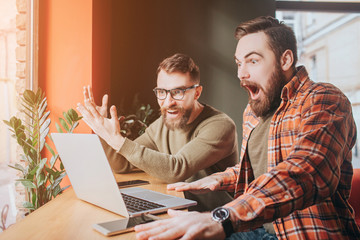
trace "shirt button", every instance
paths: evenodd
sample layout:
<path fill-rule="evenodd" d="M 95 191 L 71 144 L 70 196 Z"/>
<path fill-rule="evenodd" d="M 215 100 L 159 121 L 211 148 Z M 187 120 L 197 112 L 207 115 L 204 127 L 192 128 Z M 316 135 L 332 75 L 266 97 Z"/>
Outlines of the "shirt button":
<path fill-rule="evenodd" d="M 285 199 L 289 199 L 289 195 L 285 195 L 284 197 Z"/>

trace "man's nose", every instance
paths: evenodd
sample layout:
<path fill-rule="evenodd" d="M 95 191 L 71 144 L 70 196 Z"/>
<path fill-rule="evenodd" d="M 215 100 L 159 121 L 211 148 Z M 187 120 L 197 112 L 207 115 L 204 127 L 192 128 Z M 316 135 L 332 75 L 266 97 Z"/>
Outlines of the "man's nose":
<path fill-rule="evenodd" d="M 172 106 L 176 104 L 176 102 L 172 97 L 170 93 L 171 92 L 168 92 L 166 98 L 162 101 L 164 101 L 164 104 L 163 105 L 168 107 Z"/>
<path fill-rule="evenodd" d="M 247 69 L 245 64 L 243 65 L 238 67 L 238 78 L 241 80 L 245 79 L 249 79 L 250 77 L 250 75 Z"/>

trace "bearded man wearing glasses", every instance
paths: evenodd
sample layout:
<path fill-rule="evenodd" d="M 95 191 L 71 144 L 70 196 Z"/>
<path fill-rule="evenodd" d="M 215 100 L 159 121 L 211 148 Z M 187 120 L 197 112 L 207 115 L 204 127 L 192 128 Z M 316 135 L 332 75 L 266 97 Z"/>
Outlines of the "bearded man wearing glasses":
<path fill-rule="evenodd" d="M 113 170 L 118 173 L 126 173 L 136 167 L 151 175 L 170 183 L 181 181 L 191 182 L 212 174 L 223 171 L 228 167 L 234 166 L 238 161 L 238 148 L 236 128 L 235 124 L 226 114 L 219 111 L 210 106 L 198 101 L 202 91 L 199 68 L 189 56 L 182 54 L 176 54 L 161 61 L 157 71 L 157 87 L 153 89 L 161 111 L 161 116 L 146 129 L 145 133 L 133 141 L 123 137 L 120 133 L 120 127 L 115 106 L 110 107 L 110 118 L 106 117 L 108 97 L 104 96 L 102 106 L 96 106 L 93 99 L 91 88 L 84 88 L 84 105 L 78 104 L 78 109 L 84 120 L 103 141 L 104 148 Z M 190 210 L 203 211 L 208 211 L 232 201 L 232 197 L 227 191 L 206 193 L 202 195 L 196 195 L 189 192 L 184 193 L 186 198 L 197 201 L 198 205 Z"/>

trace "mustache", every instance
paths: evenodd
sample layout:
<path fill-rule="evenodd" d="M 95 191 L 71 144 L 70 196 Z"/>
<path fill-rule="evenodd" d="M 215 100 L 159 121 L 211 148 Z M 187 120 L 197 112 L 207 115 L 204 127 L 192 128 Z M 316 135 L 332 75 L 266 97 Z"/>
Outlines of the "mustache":
<path fill-rule="evenodd" d="M 161 106 L 160 111 L 162 114 L 166 113 L 166 111 L 171 110 L 175 111 L 184 112 L 184 108 L 179 106 L 174 106 L 170 107 L 162 107 Z"/>
<path fill-rule="evenodd" d="M 261 88 L 262 87 L 258 84 L 247 80 L 241 80 L 240 85 L 241 87 L 246 88 L 246 86 L 251 87 Z"/>

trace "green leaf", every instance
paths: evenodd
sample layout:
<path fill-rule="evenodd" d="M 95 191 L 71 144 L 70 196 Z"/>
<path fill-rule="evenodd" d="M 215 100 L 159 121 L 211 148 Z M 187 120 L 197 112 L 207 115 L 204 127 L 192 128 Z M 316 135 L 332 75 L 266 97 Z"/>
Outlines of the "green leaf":
<path fill-rule="evenodd" d="M 43 124 L 42 126 L 41 124 L 40 130 L 40 134 L 42 134 L 45 130 L 49 129 L 50 123 L 51 123 L 51 119 L 50 118 L 46 120 Z"/>
<path fill-rule="evenodd" d="M 32 104 L 36 103 L 36 97 L 34 92 L 30 90 L 25 90 L 23 94 L 24 99 L 27 101 L 32 105 Z"/>
<path fill-rule="evenodd" d="M 53 168 L 55 164 L 57 159 L 58 159 L 59 155 L 57 154 L 53 156 L 50 161 L 50 165 L 51 169 Z"/>
<path fill-rule="evenodd" d="M 45 176 L 42 172 L 37 178 L 37 185 L 38 187 L 44 185 L 42 184 L 46 183 L 45 178 Z"/>
<path fill-rule="evenodd" d="M 62 191 L 59 185 L 58 185 L 54 188 L 53 193 L 53 197 L 56 197 L 59 193 L 63 192 Z"/>
<path fill-rule="evenodd" d="M 70 125 L 74 124 L 73 123 L 73 121 L 72 121 L 70 116 L 65 112 L 63 112 L 63 115 L 65 119 L 68 123 Z"/>
<path fill-rule="evenodd" d="M 35 184 L 31 181 L 27 179 L 18 179 L 15 181 L 21 182 L 23 185 L 24 186 L 27 188 L 36 188 Z"/>
<path fill-rule="evenodd" d="M 64 166 L 62 162 L 60 160 L 60 169 L 63 170 L 64 170 Z"/>
<path fill-rule="evenodd" d="M 26 201 L 24 202 L 23 203 L 23 207 L 24 207 L 30 210 L 35 210 L 34 205 L 31 203 L 27 201 Z"/>
<path fill-rule="evenodd" d="M 44 98 L 42 104 L 43 102 L 43 104 L 38 111 L 38 115 L 39 117 L 43 116 L 43 114 L 46 109 L 47 105 L 46 98 Z"/>
<path fill-rule="evenodd" d="M 55 186 L 59 184 L 66 175 L 66 172 L 60 173 L 62 172 L 59 172 L 56 174 L 61 173 L 59 176 L 54 179 L 54 181 L 53 185 Z"/>
<path fill-rule="evenodd" d="M 75 128 L 79 125 L 79 122 L 75 122 L 73 126 L 71 127 L 70 132 L 71 134 Z"/>
<path fill-rule="evenodd" d="M 41 173 L 47 161 L 47 159 L 45 158 L 43 158 L 38 165 L 38 167 L 36 171 L 36 178 L 39 178 L 39 176 Z"/>
<path fill-rule="evenodd" d="M 14 165 L 16 166 L 8 165 L 8 166 L 19 171 L 24 172 L 24 170 L 21 165 L 21 168 L 17 166 L 16 167 L 17 164 Z"/>
<path fill-rule="evenodd" d="M 45 167 L 46 171 L 52 176 L 56 174 L 57 173 L 53 170 L 47 167 Z"/>
<path fill-rule="evenodd" d="M 62 190 L 62 192 L 68 188 L 72 186 L 70 185 L 68 185 L 60 190 Z"/>
<path fill-rule="evenodd" d="M 5 120 L 2 121 L 9 127 L 12 128 L 12 127 L 9 121 Z"/>
<path fill-rule="evenodd" d="M 60 133 L 64 133 L 63 132 L 59 125 L 57 124 L 59 123 L 55 123 L 57 131 Z"/>
<path fill-rule="evenodd" d="M 31 106 L 31 104 L 25 105 L 23 102 L 22 105 L 25 109 L 25 110 L 20 111 L 24 113 L 31 119 L 33 119 L 33 118 L 36 114 L 37 113 L 33 111 L 35 110 L 31 109 L 32 104 Z"/>
<path fill-rule="evenodd" d="M 35 175 L 38 168 L 39 168 L 39 164 L 38 164 L 34 166 L 29 173 L 28 177 L 29 176 L 28 180 L 29 179 L 32 179 L 34 175 Z"/>
<path fill-rule="evenodd" d="M 39 125 L 42 126 L 44 122 L 48 117 L 50 115 L 50 111 L 49 111 L 44 114 L 39 122 Z"/>
<path fill-rule="evenodd" d="M 69 109 L 67 113 L 71 119 L 73 121 L 77 121 L 78 119 L 78 115 L 76 111 L 75 110 L 71 108 L 72 109 Z"/>
<path fill-rule="evenodd" d="M 45 141 L 45 145 L 47 149 L 51 152 L 52 156 L 55 156 L 55 152 L 54 151 L 51 147 L 52 146 L 48 145 Z M 50 135 L 49 134 L 49 136 L 50 136 Z M 51 139 L 52 141 L 52 138 Z"/>
<path fill-rule="evenodd" d="M 64 128 L 68 133 L 70 129 L 69 128 L 65 120 L 61 118 L 59 118 L 59 120 L 63 128 Z"/>
<path fill-rule="evenodd" d="M 38 197 L 36 193 L 33 193 L 32 196 L 32 202 L 35 207 L 37 207 L 38 203 L 37 205 L 37 201 Z"/>
<path fill-rule="evenodd" d="M 40 137 L 40 151 L 42 151 L 43 147 L 44 147 L 46 139 L 45 139 L 48 134 L 50 130 L 48 127 L 44 132 L 43 131 Z"/>
<path fill-rule="evenodd" d="M 25 142 L 26 136 L 24 132 L 20 132 L 15 136 L 17 137 L 17 141 L 20 146 L 24 146 Z"/>

